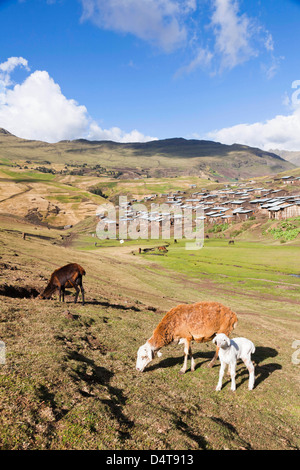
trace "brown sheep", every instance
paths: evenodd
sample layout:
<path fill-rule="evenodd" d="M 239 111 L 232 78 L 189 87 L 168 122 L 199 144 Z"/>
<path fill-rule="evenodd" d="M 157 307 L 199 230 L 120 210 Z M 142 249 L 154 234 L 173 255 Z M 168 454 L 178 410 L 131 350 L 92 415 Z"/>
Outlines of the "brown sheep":
<path fill-rule="evenodd" d="M 79 292 L 79 286 L 81 291 L 82 297 L 82 304 L 84 304 L 84 291 L 82 283 L 82 276 L 86 274 L 85 270 L 77 263 L 71 263 L 57 269 L 53 272 L 51 276 L 48 284 L 44 290 L 39 296 L 40 299 L 50 299 L 53 293 L 58 289 L 59 291 L 59 300 L 64 302 L 64 298 L 65 288 L 75 288 L 76 292 L 75 299 L 75 304 L 78 298 Z"/>
<path fill-rule="evenodd" d="M 197 342 L 206 342 L 210 341 L 219 333 L 224 333 L 228 336 L 235 327 L 238 320 L 236 314 L 229 308 L 217 302 L 200 302 L 187 305 L 183 304 L 171 309 L 163 318 L 154 331 L 152 336 L 148 339 L 146 343 L 139 348 L 137 356 L 136 369 L 142 371 L 153 360 L 155 353 L 162 354 L 157 352 L 163 347 L 168 345 L 173 342 L 180 344 L 184 344 L 184 363 L 179 373 L 185 373 L 187 368 L 187 360 L 189 354 L 191 359 L 191 371 L 195 371 L 195 362 L 192 353 L 190 344 L 193 340 Z M 217 348 L 215 355 L 209 365 L 211 368 L 218 357 L 219 348 Z"/>

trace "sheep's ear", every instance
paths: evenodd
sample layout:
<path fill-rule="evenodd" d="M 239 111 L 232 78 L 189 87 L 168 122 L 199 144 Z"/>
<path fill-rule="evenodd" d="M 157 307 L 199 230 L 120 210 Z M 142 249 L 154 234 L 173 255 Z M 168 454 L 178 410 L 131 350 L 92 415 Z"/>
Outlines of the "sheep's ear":
<path fill-rule="evenodd" d="M 161 357 L 162 356 L 162 352 L 158 351 L 157 354 L 158 357 Z"/>
<path fill-rule="evenodd" d="M 227 343 L 229 347 L 230 345 L 231 341 L 229 337 L 227 337 Z"/>
<path fill-rule="evenodd" d="M 216 336 L 215 336 L 212 341 L 215 345 L 216 343 Z"/>

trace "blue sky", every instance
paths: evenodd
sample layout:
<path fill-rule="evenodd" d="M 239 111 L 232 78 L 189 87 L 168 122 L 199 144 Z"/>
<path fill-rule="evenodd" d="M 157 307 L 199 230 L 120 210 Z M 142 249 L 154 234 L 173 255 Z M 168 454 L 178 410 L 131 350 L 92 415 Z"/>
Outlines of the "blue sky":
<path fill-rule="evenodd" d="M 125 142 L 178 137 L 208 139 L 229 143 L 237 142 L 269 149 L 300 150 L 300 89 L 300 1 L 292 0 L 137 0 L 0 0 L 0 126 L 19 136 L 52 142 L 83 137 L 98 140 L 106 139 Z"/>

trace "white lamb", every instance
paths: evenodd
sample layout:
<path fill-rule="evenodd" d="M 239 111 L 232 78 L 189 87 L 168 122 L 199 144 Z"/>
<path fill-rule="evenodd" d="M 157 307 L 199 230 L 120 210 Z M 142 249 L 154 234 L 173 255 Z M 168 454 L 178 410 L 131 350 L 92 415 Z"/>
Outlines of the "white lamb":
<path fill-rule="evenodd" d="M 231 378 L 231 390 L 235 392 L 236 388 L 235 377 L 237 360 L 241 359 L 246 366 L 249 372 L 249 382 L 248 386 L 249 390 L 253 389 L 255 380 L 254 371 L 254 366 L 251 360 L 251 354 L 255 352 L 255 347 L 251 340 L 241 337 L 233 339 L 235 340 L 230 340 L 225 334 L 221 333 L 216 335 L 213 341 L 219 349 L 219 358 L 221 363 L 218 383 L 216 389 L 218 392 L 222 387 L 222 381 L 226 365 L 228 365 Z"/>

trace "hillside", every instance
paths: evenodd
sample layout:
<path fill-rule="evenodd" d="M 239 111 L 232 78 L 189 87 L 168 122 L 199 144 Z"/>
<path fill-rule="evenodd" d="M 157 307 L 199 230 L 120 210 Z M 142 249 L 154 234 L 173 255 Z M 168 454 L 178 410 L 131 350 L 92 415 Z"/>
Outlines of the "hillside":
<path fill-rule="evenodd" d="M 229 200 L 247 196 L 257 198 L 256 190 L 270 192 L 280 190 L 290 197 L 299 193 L 299 182 L 283 182 L 282 176 L 300 176 L 300 168 L 289 169 L 272 177 L 268 176 L 226 184 L 198 176 L 127 179 L 111 173 L 90 157 L 88 166 L 83 164 L 85 151 L 65 163 L 68 153 L 65 149 L 85 148 L 90 150 L 102 144 L 82 141 L 51 144 L 21 140 L 3 131 L 0 135 L 2 146 L 0 157 L 0 337 L 2 344 L 2 364 L 0 347 L 0 449 L 5 450 L 166 450 L 220 450 L 224 449 L 283 450 L 299 449 L 298 413 L 299 357 L 295 346 L 299 333 L 299 252 L 300 221 L 298 216 L 288 221 L 271 219 L 258 211 L 248 220 L 236 218 L 233 223 L 205 225 L 205 240 L 202 250 L 186 250 L 185 240 L 137 240 L 99 239 L 95 236 L 97 207 L 105 201 L 115 201 L 120 194 L 135 197 L 147 204 L 164 201 L 169 193 L 180 193 L 184 199 L 209 196 L 212 208 L 220 204 L 226 191 Z M 213 369 L 206 367 L 215 352 L 213 343 L 193 344 L 196 363 L 195 373 L 178 374 L 183 361 L 183 346 L 173 344 L 163 349 L 163 358 L 155 358 L 142 375 L 135 370 L 137 349 L 150 335 L 165 313 L 176 305 L 208 300 L 220 302 L 235 310 L 239 320 L 233 335 L 251 338 L 255 344 L 255 390 L 247 391 L 248 373 L 242 363 L 237 366 L 237 392 L 231 393 L 229 380 L 225 377 L 222 392 L 215 392 L 219 371 L 219 361 Z M 70 262 L 79 262 L 84 268 L 85 305 L 73 303 L 75 290 L 67 289 L 65 303 L 59 303 L 56 293 L 50 301 L 36 298 L 46 285 L 53 270 Z M 180 145 L 192 154 L 193 141 L 174 141 L 123 145 L 110 142 L 102 143 L 114 156 L 116 151 L 148 149 L 148 160 L 159 161 L 151 152 L 165 152 L 160 164 L 177 161 L 188 166 L 194 157 L 178 157 Z M 222 145 L 214 144 L 215 154 L 223 149 L 225 154 L 214 159 L 228 158 Z M 285 161 L 275 155 L 272 159 L 281 165 Z M 163 253 L 154 248 L 167 244 Z M 232 146 L 231 151 L 242 151 L 240 146 Z"/>
<path fill-rule="evenodd" d="M 202 250 L 192 253 L 184 248 L 184 243 L 172 243 L 164 256 L 138 255 L 138 245 L 107 243 L 95 248 L 92 237 L 82 234 L 81 249 L 76 238 L 68 245 L 62 244 L 60 231 L 39 226 L 35 227 L 13 218 L 0 216 L 1 231 L 0 316 L 0 337 L 6 347 L 6 363 L 0 366 L 0 449 L 5 450 L 166 450 L 284 450 L 299 449 L 298 378 L 299 366 L 292 362 L 293 342 L 299 335 L 299 315 L 298 311 L 300 278 L 291 276 L 298 273 L 297 246 L 288 246 L 241 242 L 229 246 L 226 240 L 207 239 Z M 255 343 L 256 384 L 252 393 L 247 390 L 248 370 L 240 363 L 237 368 L 237 392 L 231 393 L 228 377 L 221 392 L 215 392 L 219 371 L 219 361 L 213 369 L 206 367 L 215 350 L 212 343 L 192 344 L 197 366 L 194 373 L 178 374 L 183 361 L 183 345 L 171 345 L 163 349 L 163 358 L 156 358 L 141 375 L 135 369 L 137 349 L 149 336 L 166 311 L 180 303 L 187 303 L 203 300 L 215 300 L 231 307 L 237 314 L 239 322 L 233 336 L 247 336 Z M 78 262 L 87 270 L 84 282 L 87 304 L 73 303 L 74 290 L 67 291 L 65 304 L 59 302 L 56 294 L 52 300 L 40 300 L 35 297 L 45 286 L 52 270 L 71 261 Z M 28 234 L 25 241 L 21 236 L 25 230 Z"/>
<path fill-rule="evenodd" d="M 83 139 L 64 141 L 52 144 L 44 142 L 27 140 L 16 137 L 4 130 L 0 130 L 0 160 L 7 163 L 13 161 L 32 161 L 36 163 L 49 162 L 54 164 L 99 165 L 107 171 L 113 171 L 120 178 L 134 178 L 143 176 L 158 177 L 173 177 L 181 175 L 199 176 L 207 178 L 222 180 L 248 178 L 272 174 L 293 169 L 294 165 L 273 153 L 263 151 L 259 149 L 237 144 L 231 145 L 224 145 L 216 142 L 200 140 L 188 140 L 181 138 L 167 139 L 141 143 L 119 143 L 107 141 L 90 141 Z"/>
<path fill-rule="evenodd" d="M 270 150 L 270 152 L 273 152 L 280 156 L 291 163 L 297 166 L 300 166 L 300 151 L 296 151 L 278 150 Z"/>

